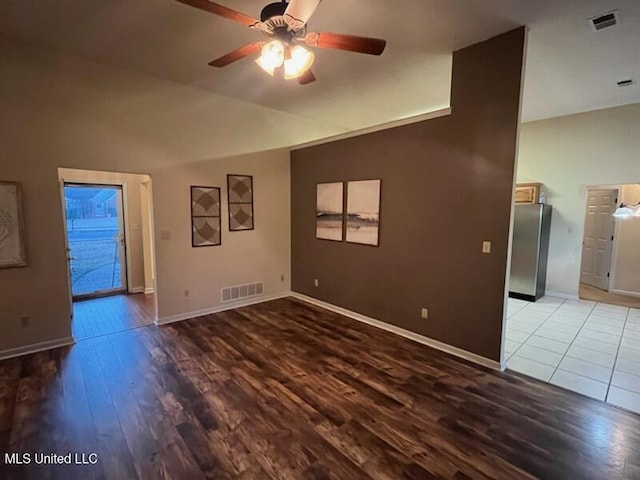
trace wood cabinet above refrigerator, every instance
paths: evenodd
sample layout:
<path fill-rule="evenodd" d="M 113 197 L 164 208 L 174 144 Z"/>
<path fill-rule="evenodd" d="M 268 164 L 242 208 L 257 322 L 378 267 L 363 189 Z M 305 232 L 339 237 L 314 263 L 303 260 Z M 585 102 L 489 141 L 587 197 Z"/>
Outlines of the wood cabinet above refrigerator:
<path fill-rule="evenodd" d="M 515 200 L 515 204 L 531 204 L 540 203 L 539 200 L 543 185 L 542 183 L 519 183 L 516 185 Z"/>

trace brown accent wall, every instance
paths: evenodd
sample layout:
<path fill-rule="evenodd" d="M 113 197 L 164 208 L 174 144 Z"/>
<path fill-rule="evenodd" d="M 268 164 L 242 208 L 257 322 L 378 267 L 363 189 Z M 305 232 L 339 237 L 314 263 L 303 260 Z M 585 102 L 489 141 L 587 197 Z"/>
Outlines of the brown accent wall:
<path fill-rule="evenodd" d="M 445 117 L 312 147 L 292 152 L 292 290 L 381 320 L 497 361 L 500 357 L 506 268 L 521 94 L 521 84 L 526 31 L 523 27 L 454 53 L 452 79 L 452 114 Z M 317 183 L 382 178 L 380 247 L 371 247 L 315 239 L 315 195 Z M 481 254 L 482 240 L 493 242 L 492 254 Z M 429 309 L 429 320 L 420 319 L 421 306 Z M 314 287 L 314 279 L 319 279 L 319 287 Z"/>

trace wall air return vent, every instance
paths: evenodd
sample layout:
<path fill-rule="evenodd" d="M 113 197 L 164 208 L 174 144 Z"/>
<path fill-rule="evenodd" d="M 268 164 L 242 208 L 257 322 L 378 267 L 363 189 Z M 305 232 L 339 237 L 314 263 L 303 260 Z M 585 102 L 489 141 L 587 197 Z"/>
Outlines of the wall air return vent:
<path fill-rule="evenodd" d="M 607 28 L 615 26 L 619 23 L 618 13 L 617 11 L 613 11 L 608 13 L 597 16 L 590 19 L 589 22 L 591 26 L 594 31 L 600 31 Z"/>
<path fill-rule="evenodd" d="M 625 87 L 633 85 L 635 83 L 633 79 L 627 79 L 619 81 L 617 83 L 618 88 L 619 87 Z"/>
<path fill-rule="evenodd" d="M 258 283 L 253 283 L 229 287 L 225 287 L 221 289 L 221 303 L 227 303 L 237 301 L 246 298 L 256 297 L 263 294 L 263 282 L 256 282 Z"/>

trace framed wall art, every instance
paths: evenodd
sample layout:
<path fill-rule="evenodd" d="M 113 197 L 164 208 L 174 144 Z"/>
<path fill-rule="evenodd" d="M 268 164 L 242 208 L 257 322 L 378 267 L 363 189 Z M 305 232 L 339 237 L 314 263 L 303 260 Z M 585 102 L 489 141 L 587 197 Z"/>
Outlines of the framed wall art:
<path fill-rule="evenodd" d="M 320 239 L 336 241 L 343 241 L 343 235 L 344 209 L 343 201 L 344 191 L 344 182 L 335 182 L 333 183 L 321 183 L 317 185 L 316 212 L 316 238 Z"/>
<path fill-rule="evenodd" d="M 253 177 L 248 175 L 231 175 L 227 175 L 228 199 L 229 221 L 229 228 L 230 232 L 253 230 L 254 226 L 253 180 Z"/>
<path fill-rule="evenodd" d="M 0 268 L 5 268 L 22 267 L 27 266 L 25 240 L 24 227 L 22 209 L 22 194 L 21 185 L 16 182 L 4 182 L 0 181 Z"/>
<path fill-rule="evenodd" d="M 191 212 L 192 234 L 192 247 L 218 246 L 221 245 L 221 197 L 220 188 L 216 187 L 191 186 Z"/>
<path fill-rule="evenodd" d="M 375 246 L 379 246 L 380 207 L 381 197 L 381 180 L 350 181 L 347 185 L 347 208 L 346 231 L 346 241 L 350 243 L 355 243 Z"/>

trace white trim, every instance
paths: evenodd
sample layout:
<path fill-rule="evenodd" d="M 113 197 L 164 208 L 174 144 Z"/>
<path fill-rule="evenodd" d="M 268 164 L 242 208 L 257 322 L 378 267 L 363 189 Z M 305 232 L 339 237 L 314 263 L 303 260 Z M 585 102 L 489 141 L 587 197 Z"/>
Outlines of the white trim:
<path fill-rule="evenodd" d="M 577 295 L 558 292 L 552 291 L 548 291 L 548 289 L 545 293 L 545 296 L 555 297 L 570 300 L 580 300 L 580 297 Z"/>
<path fill-rule="evenodd" d="M 134 287 L 128 292 L 132 294 L 145 293 L 145 288 L 143 287 Z"/>
<path fill-rule="evenodd" d="M 25 355 L 56 348 L 72 345 L 76 342 L 72 336 L 62 338 L 29 345 L 0 351 L 0 360 L 2 360 Z"/>
<path fill-rule="evenodd" d="M 128 181 L 124 180 L 121 182 L 122 202 L 122 216 L 121 223 L 124 236 L 124 244 L 125 248 L 124 253 L 124 265 L 120 266 L 125 268 L 126 272 L 127 289 L 132 292 L 136 289 L 132 287 L 133 279 L 133 274 L 131 254 L 132 250 L 131 246 L 130 217 L 128 191 Z M 122 258 L 118 259 L 122 264 Z"/>
<path fill-rule="evenodd" d="M 613 291 L 612 289 L 612 293 L 619 295 L 627 296 L 632 297 L 636 297 L 640 298 L 640 292 L 635 292 L 622 290 L 618 289 L 614 289 Z"/>
<path fill-rule="evenodd" d="M 146 287 L 148 288 L 144 288 L 143 291 L 144 294 L 151 294 L 155 293 L 155 289 L 152 287 Z"/>
<path fill-rule="evenodd" d="M 68 240 L 68 230 L 65 194 L 65 180 L 61 178 L 59 179 L 60 187 L 60 198 L 61 202 L 63 226 L 65 250 L 64 255 L 65 253 L 66 273 L 67 281 L 70 319 L 71 322 L 73 316 L 73 304 L 72 283 L 70 263 L 70 248 Z"/>
<path fill-rule="evenodd" d="M 405 329 L 390 324 L 346 309 L 296 292 L 291 292 L 291 296 L 298 299 L 334 312 L 350 318 L 387 331 L 409 339 L 422 344 L 489 368 L 500 371 L 504 370 L 499 362 L 495 361 L 467 351 L 435 340 Z"/>
<path fill-rule="evenodd" d="M 617 221 L 617 219 L 614 219 L 614 239 L 612 247 L 612 251 L 611 262 L 609 270 L 608 291 L 609 293 L 613 293 L 615 289 L 615 280 L 617 272 L 617 265 L 619 254 L 619 242 L 620 226 L 621 222 Z M 618 188 L 618 193 L 617 197 L 616 208 L 620 201 L 622 203 L 623 192 L 622 188 Z"/>
<path fill-rule="evenodd" d="M 452 110 L 451 107 L 447 107 L 418 115 L 365 128 L 351 131 L 296 145 L 290 147 L 290 150 L 293 151 L 354 137 L 402 126 L 451 115 Z"/>
<path fill-rule="evenodd" d="M 258 297 L 253 297 L 249 299 L 232 303 L 228 303 L 196 311 L 173 315 L 166 317 L 156 318 L 154 323 L 157 325 L 164 325 L 168 324 L 196 318 L 212 314 L 265 302 L 277 299 L 291 296 L 291 292 L 287 291 L 281 293 Z"/>
<path fill-rule="evenodd" d="M 503 311 L 501 329 L 500 363 L 502 372 L 506 369 L 506 360 L 507 362 L 506 347 L 507 315 L 508 309 L 512 261 L 515 214 L 515 200 L 517 184 L 517 176 L 519 163 L 520 139 L 522 124 L 522 109 L 524 94 L 525 73 L 527 60 L 529 29 L 526 28 L 524 34 L 524 42 L 522 56 L 520 87 L 519 97 L 518 120 L 516 134 L 516 145 L 514 153 L 511 204 L 509 220 L 509 228 L 507 250 L 507 256 L 503 297 Z"/>

